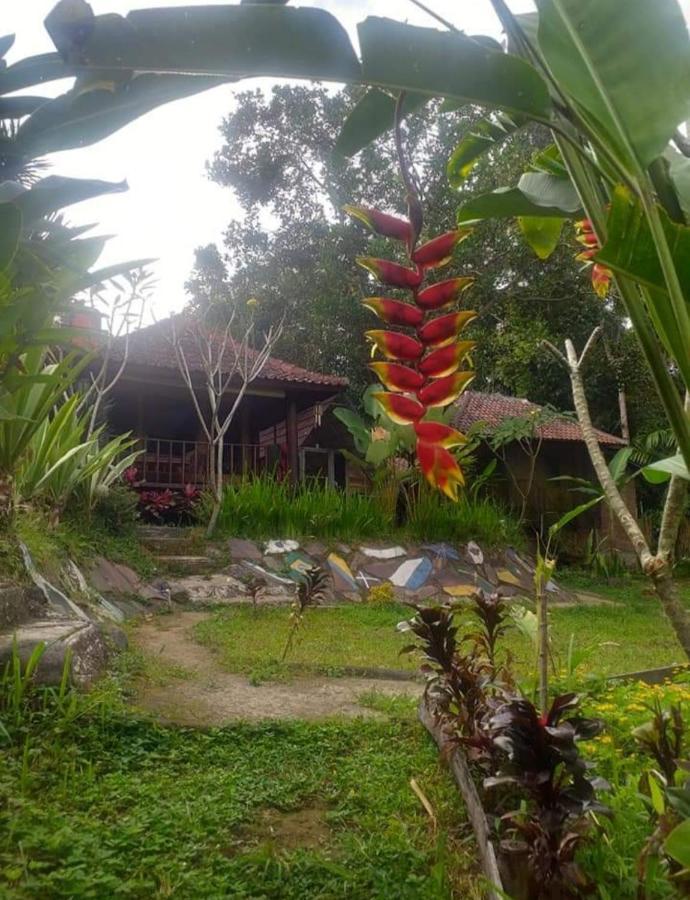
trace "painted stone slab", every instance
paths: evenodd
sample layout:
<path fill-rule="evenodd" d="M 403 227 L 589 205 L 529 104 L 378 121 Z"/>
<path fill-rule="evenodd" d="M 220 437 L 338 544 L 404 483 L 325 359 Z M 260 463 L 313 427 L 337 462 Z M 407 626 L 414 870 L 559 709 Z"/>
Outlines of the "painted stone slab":
<path fill-rule="evenodd" d="M 264 553 L 267 555 L 282 554 L 297 550 L 299 549 L 299 542 L 292 540 L 271 540 L 266 543 Z"/>
<path fill-rule="evenodd" d="M 444 585 L 443 590 L 452 597 L 470 597 L 476 592 L 476 588 L 474 585 L 462 584 L 451 584 L 449 585 Z"/>
<path fill-rule="evenodd" d="M 350 591 L 359 592 L 359 586 L 352 573 L 346 561 L 336 554 L 332 553 L 328 556 L 327 561 L 333 578 L 335 589 L 340 592 L 348 592 Z"/>
<path fill-rule="evenodd" d="M 476 542 L 470 541 L 466 546 L 466 552 L 472 562 L 476 565 L 481 565 L 484 561 L 484 555 L 482 550 Z"/>
<path fill-rule="evenodd" d="M 228 549 L 233 560 L 238 560 L 247 559 L 256 561 L 260 561 L 263 555 L 260 548 L 252 541 L 243 539 L 231 538 L 228 542 Z"/>
<path fill-rule="evenodd" d="M 444 560 L 460 561 L 460 554 L 450 545 L 446 543 L 423 544 L 421 548 L 430 551 L 435 557 Z"/>
<path fill-rule="evenodd" d="M 295 580 L 300 581 L 302 577 L 307 571 L 315 566 L 314 561 L 308 556 L 300 551 L 291 551 L 285 555 L 285 560 L 287 567 L 287 574 Z"/>
<path fill-rule="evenodd" d="M 374 585 L 381 583 L 381 578 L 369 574 L 360 569 L 355 580 L 367 591 Z"/>
<path fill-rule="evenodd" d="M 381 561 L 377 562 L 367 562 L 363 568 L 366 573 L 383 580 L 389 580 L 390 578 L 399 567 L 400 563 L 397 561 Z"/>
<path fill-rule="evenodd" d="M 481 576 L 477 575 L 476 578 L 476 586 L 486 592 L 490 594 L 495 593 L 497 586 L 493 584 Z"/>
<path fill-rule="evenodd" d="M 398 545 L 398 546 L 383 548 L 376 548 L 360 547 L 361 552 L 366 556 L 375 559 L 384 560 L 397 558 L 406 555 L 406 550 L 402 547 Z"/>
<path fill-rule="evenodd" d="M 322 543 L 318 541 L 311 541 L 303 546 L 303 549 L 306 554 L 313 558 L 322 558 L 326 556 L 326 546 Z"/>
<path fill-rule="evenodd" d="M 390 578 L 391 583 L 399 587 L 405 588 L 409 590 L 416 590 L 424 585 L 432 571 L 432 565 L 430 560 L 426 557 L 422 557 L 417 559 L 407 560 L 399 566 Z"/>
<path fill-rule="evenodd" d="M 522 583 L 520 579 L 515 576 L 510 570 L 504 568 L 497 571 L 498 578 L 502 583 L 512 585 L 518 587 L 522 587 Z"/>
<path fill-rule="evenodd" d="M 261 566 L 256 563 L 249 561 L 244 561 L 243 564 L 246 568 L 253 572 L 280 584 L 293 585 L 293 580 L 289 578 L 284 577 Z"/>
<path fill-rule="evenodd" d="M 514 549 L 508 548 L 505 553 L 506 558 L 530 575 L 532 575 L 534 570 Z"/>

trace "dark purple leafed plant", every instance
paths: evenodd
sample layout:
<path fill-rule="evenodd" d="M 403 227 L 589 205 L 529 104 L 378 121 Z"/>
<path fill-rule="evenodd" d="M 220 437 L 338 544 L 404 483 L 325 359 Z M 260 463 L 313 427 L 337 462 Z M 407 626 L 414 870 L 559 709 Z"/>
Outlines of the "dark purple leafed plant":
<path fill-rule="evenodd" d="M 527 867 L 521 866 L 523 880 L 522 893 L 535 900 L 566 900 L 584 895 L 591 886 L 575 860 L 575 854 L 593 824 L 592 813 L 609 811 L 596 800 L 596 792 L 609 787 L 604 780 L 591 775 L 591 766 L 580 756 L 577 741 L 590 739 L 600 733 L 603 727 L 601 720 L 573 715 L 579 704 L 579 696 L 571 693 L 556 698 L 546 715 L 541 715 L 529 699 L 508 697 L 491 719 L 489 725 L 492 741 L 499 754 L 500 763 L 498 774 L 484 780 L 484 789 L 494 789 L 502 786 L 515 789 L 517 798 L 527 798 L 527 807 L 502 816 L 508 832 L 500 847 L 508 857 L 521 858 Z"/>

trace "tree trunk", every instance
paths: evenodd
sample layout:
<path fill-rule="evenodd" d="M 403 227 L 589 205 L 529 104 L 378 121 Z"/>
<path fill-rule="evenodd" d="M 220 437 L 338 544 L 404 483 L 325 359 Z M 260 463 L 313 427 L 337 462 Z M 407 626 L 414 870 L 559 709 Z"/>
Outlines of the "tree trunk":
<path fill-rule="evenodd" d="M 615 514 L 634 548 L 644 574 L 650 578 L 667 617 L 686 656 L 690 659 L 690 616 L 678 596 L 667 557 L 664 553 L 668 539 L 664 535 L 673 533 L 672 515 L 678 515 L 679 505 L 676 490 L 670 484 L 665 507 L 658 555 L 653 555 L 636 520 L 627 507 L 609 470 L 595 434 L 590 415 L 580 369 L 582 358 L 578 361 L 572 342 L 567 339 L 566 344 L 567 358 L 576 412 L 593 467 L 611 510 Z"/>
<path fill-rule="evenodd" d="M 668 563 L 664 562 L 663 566 L 656 572 L 650 575 L 666 616 L 671 624 L 678 639 L 686 655 L 690 660 L 690 617 L 678 594 L 677 586 L 672 576 Z"/>
<path fill-rule="evenodd" d="M 630 433 L 626 393 L 624 389 L 620 389 L 618 393 L 619 412 L 620 416 L 621 436 L 626 443 L 630 444 Z"/>
<path fill-rule="evenodd" d="M 213 504 L 211 514 L 206 532 L 206 538 L 209 539 L 214 535 L 222 504 L 223 494 L 223 471 L 224 449 L 224 435 L 220 434 L 220 439 L 212 444 L 212 458 L 213 484 L 212 488 L 213 496 Z"/>

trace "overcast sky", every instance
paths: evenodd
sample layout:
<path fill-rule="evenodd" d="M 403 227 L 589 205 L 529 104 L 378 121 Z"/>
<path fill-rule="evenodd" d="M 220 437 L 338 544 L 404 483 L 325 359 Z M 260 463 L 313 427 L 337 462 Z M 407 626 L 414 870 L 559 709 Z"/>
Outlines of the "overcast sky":
<path fill-rule="evenodd" d="M 219 240 L 226 225 L 238 212 L 230 190 L 211 183 L 205 175 L 205 163 L 220 145 L 218 126 L 233 104 L 234 91 L 257 85 L 270 86 L 269 78 L 242 82 L 239 87 L 223 86 L 191 98 L 170 103 L 137 120 L 110 137 L 88 148 L 55 154 L 50 159 L 53 172 L 66 175 L 128 181 L 130 192 L 93 200 L 75 207 L 68 214 L 73 223 L 100 222 L 100 233 L 114 235 L 101 259 L 103 263 L 145 257 L 156 257 L 155 271 L 158 281 L 154 299 L 156 317 L 181 308 L 185 301 L 184 284 L 192 268 L 194 247 Z M 55 0 L 3 0 L 2 33 L 16 33 L 16 42 L 8 57 L 9 61 L 54 49 L 42 25 Z M 347 28 L 356 43 L 355 24 L 367 15 L 380 15 L 434 27 L 429 17 L 406 0 L 303 0 L 293 5 L 321 7 L 335 14 Z M 487 0 L 427 0 L 427 4 L 466 32 L 499 35 L 499 27 Z M 134 8 L 209 4 L 200 2 L 175 0 L 90 0 L 95 13 L 124 13 Z M 512 0 L 511 7 L 516 13 L 532 8 L 531 0 Z M 58 93 L 57 85 L 47 85 L 45 92 Z M 687 11 L 690 0 L 682 0 Z"/>

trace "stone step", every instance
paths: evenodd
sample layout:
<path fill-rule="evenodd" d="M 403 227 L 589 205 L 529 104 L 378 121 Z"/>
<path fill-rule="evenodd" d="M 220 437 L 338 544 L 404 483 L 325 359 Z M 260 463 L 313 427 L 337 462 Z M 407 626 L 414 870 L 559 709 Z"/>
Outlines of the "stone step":
<path fill-rule="evenodd" d="M 12 659 L 15 645 L 22 664 L 26 664 L 38 644 L 44 643 L 45 647 L 36 669 L 35 680 L 41 684 L 59 684 L 62 678 L 68 652 L 71 651 L 70 666 L 72 683 L 79 687 L 88 687 L 105 670 L 114 646 L 126 647 L 126 639 L 122 631 L 114 627 L 107 630 L 97 624 L 76 619 L 42 619 L 21 625 L 11 631 L 0 633 L 0 670 L 4 669 L 6 663 Z"/>
<path fill-rule="evenodd" d="M 155 553 L 163 555 L 170 554 L 185 554 L 193 551 L 196 541 L 193 533 L 189 528 L 170 526 L 141 526 L 138 530 L 138 537 L 143 546 Z"/>
<path fill-rule="evenodd" d="M 215 563 L 209 556 L 201 555 L 167 555 L 156 555 L 155 559 L 161 571 L 172 574 L 195 575 L 199 575 L 207 573 L 213 570 Z"/>

